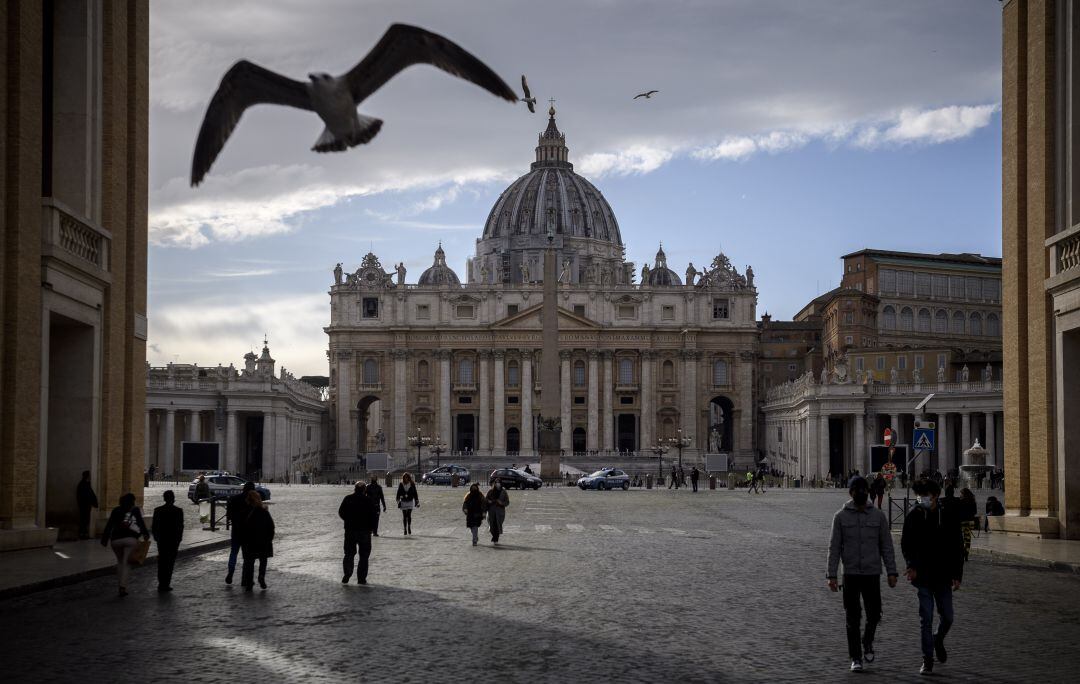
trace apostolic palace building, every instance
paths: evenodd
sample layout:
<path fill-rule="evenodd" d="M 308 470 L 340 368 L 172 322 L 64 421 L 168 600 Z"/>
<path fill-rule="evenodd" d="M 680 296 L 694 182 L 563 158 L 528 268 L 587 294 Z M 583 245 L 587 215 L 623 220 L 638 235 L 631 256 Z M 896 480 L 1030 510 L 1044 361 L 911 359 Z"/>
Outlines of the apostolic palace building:
<path fill-rule="evenodd" d="M 539 137 L 531 169 L 505 189 L 493 207 L 464 274 L 452 270 L 440 245 L 431 264 L 414 283 L 406 283 L 404 266 L 388 271 L 371 252 L 353 273 L 335 269 L 329 327 L 331 435 L 338 465 L 354 462 L 359 451 L 385 450 L 401 463 L 411 453 L 408 439 L 418 432 L 439 437 L 451 451 L 528 461 L 536 458 L 536 421 L 541 391 L 560 391 L 561 447 L 564 455 L 647 453 L 660 437 L 692 437 L 684 457 L 697 458 L 704 448 L 729 453 L 735 465 L 754 463 L 754 370 L 757 296 L 751 268 L 739 272 L 723 254 L 674 270 L 660 247 L 653 262 L 639 267 L 625 260 L 625 248 L 614 212 L 596 186 L 575 172 L 552 108 L 547 128 Z M 558 264 L 559 360 L 562 382 L 558 390 L 545 389 L 539 382 L 543 253 L 551 233 Z"/>

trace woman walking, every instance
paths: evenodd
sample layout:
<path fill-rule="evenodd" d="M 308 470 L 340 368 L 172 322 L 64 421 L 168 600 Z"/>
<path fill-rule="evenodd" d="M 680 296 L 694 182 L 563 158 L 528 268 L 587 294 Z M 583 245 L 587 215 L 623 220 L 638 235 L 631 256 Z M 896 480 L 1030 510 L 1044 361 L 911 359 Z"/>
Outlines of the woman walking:
<path fill-rule="evenodd" d="M 118 592 L 120 597 L 127 596 L 127 583 L 129 575 L 129 558 L 141 535 L 145 541 L 150 539 L 150 533 L 145 524 L 133 493 L 126 493 L 120 497 L 118 506 L 112 510 L 108 521 L 103 531 L 101 541 L 102 546 L 110 545 L 117 559 Z"/>
<path fill-rule="evenodd" d="M 246 592 L 253 590 L 255 559 L 259 561 L 258 581 L 261 588 L 266 589 L 265 575 L 268 558 L 273 556 L 273 547 L 272 543 L 275 533 L 275 526 L 270 514 L 257 491 L 252 490 L 247 493 L 245 503 L 249 509 L 241 529 L 241 546 L 243 553 L 242 579 L 241 584 Z"/>
<path fill-rule="evenodd" d="M 472 545 L 476 546 L 478 542 L 478 529 L 484 519 L 487 508 L 487 500 L 481 492 L 478 483 L 473 483 L 464 498 L 462 509 L 466 516 L 466 524 L 472 535 Z"/>
<path fill-rule="evenodd" d="M 961 489 L 961 495 L 957 509 L 957 517 L 959 518 L 964 542 L 964 557 L 965 563 L 968 559 L 972 538 L 976 523 L 977 515 L 977 504 L 973 492 L 967 487 Z"/>
<path fill-rule="evenodd" d="M 500 480 L 496 479 L 491 488 L 486 495 L 486 500 L 488 508 L 488 514 L 489 526 L 492 537 L 492 543 L 497 544 L 503 528 L 503 524 L 505 517 L 505 510 L 509 503 L 509 498 L 507 492 L 502 486 Z"/>
<path fill-rule="evenodd" d="M 411 535 L 411 527 L 412 513 L 414 508 L 419 508 L 420 504 L 418 497 L 417 489 L 410 474 L 407 472 L 402 475 L 402 480 L 397 490 L 396 497 L 398 508 L 401 509 L 403 517 L 403 527 L 405 535 Z"/>

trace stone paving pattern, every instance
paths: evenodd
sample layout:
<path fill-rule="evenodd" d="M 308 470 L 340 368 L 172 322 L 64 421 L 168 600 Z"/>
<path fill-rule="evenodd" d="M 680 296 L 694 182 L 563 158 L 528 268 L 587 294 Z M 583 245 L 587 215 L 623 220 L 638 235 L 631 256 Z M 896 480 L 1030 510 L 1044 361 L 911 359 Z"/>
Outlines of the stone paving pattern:
<path fill-rule="evenodd" d="M 335 510 L 347 487 L 275 486 L 272 510 L 279 530 L 265 592 L 224 585 L 226 550 L 180 561 L 171 594 L 157 595 L 153 568 L 135 570 L 128 598 L 118 599 L 113 576 L 0 602 L 0 631 L 4 636 L 4 678 L 8 681 L 105 681 L 126 679 L 198 682 L 240 677 L 246 681 L 446 681 L 495 676 L 507 681 L 828 681 L 865 676 L 872 681 L 917 681 L 919 658 L 916 592 L 904 582 L 892 591 L 883 586 L 884 618 L 879 632 L 877 661 L 863 675 L 848 674 L 841 599 L 824 586 L 828 522 L 846 497 L 837 491 L 772 490 L 763 495 L 724 491 L 581 492 L 573 487 L 511 493 L 505 535 L 497 548 L 483 535 L 480 547 L 471 547 L 460 509 L 462 489 L 423 487 L 411 537 L 402 537 L 399 512 L 392 508 L 382 517 L 382 536 L 375 540 L 368 586 L 340 585 L 341 526 Z M 956 601 L 957 622 L 949 638 L 950 661 L 936 669 L 939 680 L 985 682 L 1070 681 L 1080 662 L 1080 576 L 972 558 Z"/>

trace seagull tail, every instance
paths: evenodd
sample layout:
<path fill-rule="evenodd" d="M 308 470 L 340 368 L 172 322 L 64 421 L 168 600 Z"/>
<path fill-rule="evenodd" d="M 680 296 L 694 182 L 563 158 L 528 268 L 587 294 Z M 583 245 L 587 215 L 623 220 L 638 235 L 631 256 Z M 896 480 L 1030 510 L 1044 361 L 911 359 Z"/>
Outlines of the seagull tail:
<path fill-rule="evenodd" d="M 369 142 L 379 131 L 383 123 L 381 119 L 359 115 L 357 123 L 344 138 L 338 138 L 329 128 L 325 128 L 313 147 L 312 150 L 320 153 L 344 151 L 349 148 Z"/>

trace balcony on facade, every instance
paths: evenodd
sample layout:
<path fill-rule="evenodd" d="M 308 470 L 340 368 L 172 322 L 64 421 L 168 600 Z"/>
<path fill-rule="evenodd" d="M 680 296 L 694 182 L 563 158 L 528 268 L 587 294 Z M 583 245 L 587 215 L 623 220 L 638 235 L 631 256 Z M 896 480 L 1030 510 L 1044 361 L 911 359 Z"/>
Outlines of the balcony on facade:
<path fill-rule="evenodd" d="M 1080 279 L 1080 223 L 1047 239 L 1045 243 L 1049 251 L 1051 270 L 1051 276 L 1046 282 L 1047 289 L 1053 290 L 1067 284 L 1076 284 Z"/>
<path fill-rule="evenodd" d="M 382 383 L 360 383 L 358 386 L 358 391 L 363 392 L 367 392 L 374 393 L 381 392 L 383 388 Z"/>
<path fill-rule="evenodd" d="M 81 218 L 60 202 L 52 198 L 42 198 L 42 252 L 44 257 L 55 259 L 104 283 L 111 283 L 110 268 L 111 233 L 100 226 L 95 225 L 85 218 Z"/>
<path fill-rule="evenodd" d="M 475 392 L 477 389 L 477 382 L 453 382 L 452 387 L 453 391 L 458 392 Z"/>

